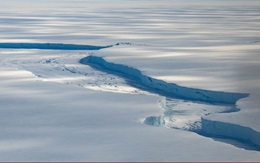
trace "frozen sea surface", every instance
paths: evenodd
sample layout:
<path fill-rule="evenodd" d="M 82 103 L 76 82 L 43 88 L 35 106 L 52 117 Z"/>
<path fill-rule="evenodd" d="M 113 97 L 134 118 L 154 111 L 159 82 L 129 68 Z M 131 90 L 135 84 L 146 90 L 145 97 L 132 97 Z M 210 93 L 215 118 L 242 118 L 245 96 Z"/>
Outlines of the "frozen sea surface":
<path fill-rule="evenodd" d="M 260 5 L 258 1 L 212 1 L 182 2 L 166 0 L 160 1 L 123 1 L 113 0 L 109 3 L 100 0 L 96 1 L 76 0 L 72 2 L 64 0 L 54 1 L 11 0 L 0 2 L 0 30 L 1 34 L 0 47 L 0 90 L 1 118 L 0 151 L 1 161 L 196 161 L 259 161 L 260 127 L 259 94 L 260 62 L 259 53 Z M 147 79 L 141 81 L 128 77 L 136 72 Z M 91 56 L 103 62 L 82 62 L 83 59 Z M 160 84 L 178 89 L 173 98 L 171 89 L 162 88 Z"/>

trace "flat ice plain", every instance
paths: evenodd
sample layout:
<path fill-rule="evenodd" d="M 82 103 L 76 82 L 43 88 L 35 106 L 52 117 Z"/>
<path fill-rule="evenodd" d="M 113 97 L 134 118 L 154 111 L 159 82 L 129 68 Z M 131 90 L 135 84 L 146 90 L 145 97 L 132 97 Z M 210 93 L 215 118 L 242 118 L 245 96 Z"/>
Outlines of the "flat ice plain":
<path fill-rule="evenodd" d="M 0 57 L 0 161 L 260 161 L 260 101 L 260 56 L 260 3 L 256 1 L 187 1 L 183 2 L 171 0 L 153 1 L 143 0 L 139 1 L 117 0 L 108 1 L 74 0 L 55 0 L 51 1 L 39 0 L 12 0 L 0 2 Z"/>

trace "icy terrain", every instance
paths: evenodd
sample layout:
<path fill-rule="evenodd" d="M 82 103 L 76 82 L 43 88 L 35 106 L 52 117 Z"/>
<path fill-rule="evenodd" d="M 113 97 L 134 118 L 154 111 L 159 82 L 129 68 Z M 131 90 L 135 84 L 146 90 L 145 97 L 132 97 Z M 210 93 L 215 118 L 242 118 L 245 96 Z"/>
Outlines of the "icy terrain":
<path fill-rule="evenodd" d="M 40 0 L 36 3 L 31 0 L 19 1 L 0 1 L 0 30 L 2 39 L 0 41 L 0 98 L 1 110 L 0 161 L 259 161 L 260 138 L 259 99 L 260 62 L 259 54 L 260 4 L 256 1 L 224 1 L 220 2 L 214 1 L 182 2 L 166 0 L 160 1 L 124 1 L 113 0 L 108 4 L 101 1 L 76 0 L 72 2 L 66 0 L 48 1 Z"/>

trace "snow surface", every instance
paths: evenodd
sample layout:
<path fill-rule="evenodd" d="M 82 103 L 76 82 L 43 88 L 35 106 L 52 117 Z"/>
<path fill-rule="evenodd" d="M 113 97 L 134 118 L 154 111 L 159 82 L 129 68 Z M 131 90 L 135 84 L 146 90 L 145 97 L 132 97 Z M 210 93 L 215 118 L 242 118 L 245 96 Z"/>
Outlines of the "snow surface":
<path fill-rule="evenodd" d="M 123 3 L 117 0 L 112 0 L 109 4 L 99 1 L 90 1 L 76 0 L 72 2 L 66 0 L 48 1 L 40 0 L 36 3 L 31 0 L 19 1 L 0 1 L 0 29 L 1 35 L 0 48 L 0 102 L 1 118 L 0 161 L 7 161 L 259 161 L 260 103 L 259 77 L 260 61 L 259 55 L 260 4 L 256 1 L 214 1 L 182 2 L 166 0 L 160 1 L 127 1 Z M 160 84 L 182 90 L 181 94 L 161 88 Z M 97 62 L 88 62 L 86 58 L 97 59 Z M 128 76 L 134 72 L 137 74 L 134 79 Z M 198 96 L 195 92 L 202 92 L 205 96 Z"/>

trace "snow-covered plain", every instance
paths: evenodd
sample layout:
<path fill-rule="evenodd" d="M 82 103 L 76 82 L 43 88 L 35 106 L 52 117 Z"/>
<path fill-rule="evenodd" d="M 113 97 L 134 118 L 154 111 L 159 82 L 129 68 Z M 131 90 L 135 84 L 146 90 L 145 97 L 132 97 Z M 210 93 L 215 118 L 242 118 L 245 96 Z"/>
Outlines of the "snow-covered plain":
<path fill-rule="evenodd" d="M 0 46 L 0 117 L 0 161 L 260 161 L 260 117 L 260 62 L 260 3 L 256 1 L 187 1 L 183 2 L 170 0 L 154 1 L 143 0 L 139 1 L 116 0 L 108 1 L 77 0 L 73 1 L 65 0 L 11 0 L 9 1 L 0 1 L 0 31 L 1 35 Z"/>

